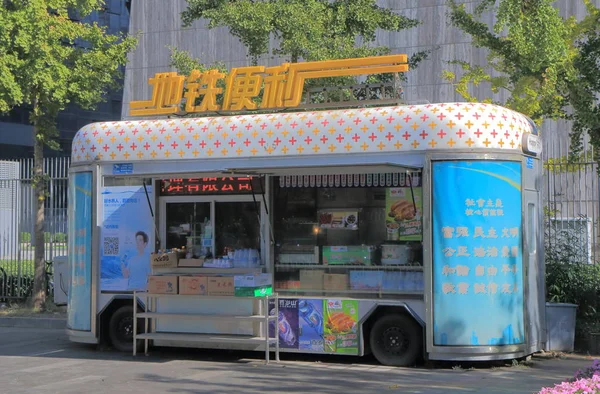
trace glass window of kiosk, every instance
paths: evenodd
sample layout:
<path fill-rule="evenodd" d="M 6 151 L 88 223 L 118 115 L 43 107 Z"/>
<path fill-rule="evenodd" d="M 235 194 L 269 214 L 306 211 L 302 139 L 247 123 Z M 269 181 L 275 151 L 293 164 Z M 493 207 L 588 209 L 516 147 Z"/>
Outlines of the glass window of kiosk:
<path fill-rule="evenodd" d="M 419 173 L 411 174 L 394 174 L 348 175 L 275 178 L 274 186 L 275 285 L 281 293 L 301 293 L 306 295 L 349 294 L 356 293 L 362 296 L 375 296 L 382 297 L 386 295 L 419 293 L 423 292 L 422 251 L 422 191 Z"/>
<path fill-rule="evenodd" d="M 252 178 L 199 178 L 195 179 L 172 179 L 160 181 L 161 227 L 164 239 L 161 247 L 168 249 L 185 247 L 190 258 L 204 258 L 217 266 L 228 267 L 253 267 L 258 265 L 264 260 L 261 256 L 261 241 L 260 228 L 262 203 L 251 196 L 252 187 L 259 193 L 261 184 L 250 184 Z"/>

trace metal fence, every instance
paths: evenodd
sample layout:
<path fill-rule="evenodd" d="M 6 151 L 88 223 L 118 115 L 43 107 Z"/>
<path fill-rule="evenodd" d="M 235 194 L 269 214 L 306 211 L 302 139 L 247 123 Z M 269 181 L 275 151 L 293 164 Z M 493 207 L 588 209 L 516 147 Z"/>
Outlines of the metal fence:
<path fill-rule="evenodd" d="M 568 142 L 556 140 L 547 141 L 544 170 L 545 238 L 545 253 L 547 262 L 554 261 L 577 263 L 597 263 L 600 257 L 599 226 L 599 184 L 598 164 L 594 160 L 594 151 L 592 146 L 586 143 L 581 154 L 573 154 L 568 148 Z"/>
<path fill-rule="evenodd" d="M 31 293 L 33 284 L 35 241 L 34 231 L 36 211 L 35 191 L 33 185 L 33 158 L 9 161 L 0 161 L 0 301 L 27 298 Z M 44 159 L 44 171 L 48 178 L 47 197 L 45 203 L 45 221 L 44 226 L 45 260 L 52 261 L 56 256 L 67 255 L 67 215 L 68 171 L 70 160 L 67 156 Z M 48 263 L 47 271 L 50 275 L 53 267 Z"/>

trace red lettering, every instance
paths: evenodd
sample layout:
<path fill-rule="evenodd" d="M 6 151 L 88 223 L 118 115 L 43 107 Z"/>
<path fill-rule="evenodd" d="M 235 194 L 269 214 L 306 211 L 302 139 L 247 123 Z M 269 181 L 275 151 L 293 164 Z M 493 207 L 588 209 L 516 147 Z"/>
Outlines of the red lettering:
<path fill-rule="evenodd" d="M 245 190 L 250 191 L 251 189 L 251 185 L 250 183 L 247 183 L 243 184 L 239 184 L 238 186 L 238 190 L 240 191 Z"/>
<path fill-rule="evenodd" d="M 229 183 L 227 183 L 222 186 L 221 191 L 234 191 L 233 185 Z"/>
<path fill-rule="evenodd" d="M 205 182 L 216 182 L 218 178 L 202 178 L 202 181 Z"/>
<path fill-rule="evenodd" d="M 167 192 L 182 192 L 183 190 L 183 186 L 177 185 L 170 185 L 167 190 Z"/>
<path fill-rule="evenodd" d="M 187 191 L 190 193 L 195 192 L 199 192 L 200 190 L 200 185 L 196 184 L 190 184 L 192 185 L 187 185 Z"/>
<path fill-rule="evenodd" d="M 203 185 L 202 186 L 202 192 L 211 191 L 218 191 L 218 190 L 215 184 L 205 184 Z"/>

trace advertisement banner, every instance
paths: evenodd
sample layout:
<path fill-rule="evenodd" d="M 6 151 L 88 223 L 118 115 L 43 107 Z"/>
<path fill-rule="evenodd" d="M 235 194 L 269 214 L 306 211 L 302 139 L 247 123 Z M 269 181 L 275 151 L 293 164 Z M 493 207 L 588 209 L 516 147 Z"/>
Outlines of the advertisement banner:
<path fill-rule="evenodd" d="M 422 240 L 422 187 L 399 187 L 395 188 L 386 188 L 386 224 L 387 240 L 394 241 L 398 240 L 405 241 L 418 241 Z"/>
<path fill-rule="evenodd" d="M 458 161 L 456 162 L 433 162 L 433 222 L 432 226 L 433 240 L 433 318 L 434 346 L 482 346 L 519 344 L 524 343 L 522 237 L 521 167 L 520 162 Z"/>
<path fill-rule="evenodd" d="M 324 330 L 324 351 L 330 353 L 349 354 L 358 355 L 358 301 L 352 300 L 326 299 L 324 302 L 324 319 L 325 323 Z"/>
<path fill-rule="evenodd" d="M 299 330 L 299 349 L 315 352 L 324 352 L 323 329 L 323 299 L 300 299 L 298 305 L 298 313 L 300 325 Z"/>
<path fill-rule="evenodd" d="M 279 299 L 279 313 L 278 317 L 279 331 L 279 346 L 283 348 L 299 349 L 299 332 L 298 309 L 298 299 Z M 269 329 L 269 336 L 274 338 L 275 332 L 274 322 L 271 322 Z M 270 303 L 269 310 L 269 314 L 272 315 L 275 313 L 274 300 Z"/>
<path fill-rule="evenodd" d="M 154 249 L 154 226 L 148 200 L 153 201 L 152 187 L 147 185 L 148 198 L 143 186 L 115 186 L 113 187 L 104 187 L 101 195 L 103 207 L 103 220 L 101 230 L 101 243 L 100 247 L 101 263 L 101 290 L 122 291 L 147 290 L 147 278 L 151 271 L 150 266 L 150 254 Z"/>
<path fill-rule="evenodd" d="M 92 172 L 82 172 L 73 174 L 69 186 L 69 216 L 68 259 L 71 272 L 71 282 L 68 294 L 68 307 L 67 326 L 74 330 L 91 331 L 91 272 L 92 256 L 91 252 L 92 242 Z"/>

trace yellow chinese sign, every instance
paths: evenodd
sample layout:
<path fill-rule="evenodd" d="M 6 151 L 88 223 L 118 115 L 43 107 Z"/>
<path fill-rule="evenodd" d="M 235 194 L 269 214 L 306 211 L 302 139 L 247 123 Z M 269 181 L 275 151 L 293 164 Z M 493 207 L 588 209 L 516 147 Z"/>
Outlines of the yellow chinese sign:
<path fill-rule="evenodd" d="M 295 107 L 300 104 L 305 80 L 318 78 L 404 72 L 408 71 L 407 54 L 385 56 L 299 63 L 286 63 L 272 67 L 256 66 L 233 68 L 227 76 L 215 69 L 202 73 L 198 70 L 193 70 L 187 78 L 174 72 L 158 73 L 148 81 L 153 88 L 152 99 L 130 102 L 130 116 L 163 115 L 180 112 L 181 99 L 185 98 L 185 112 L 226 111 L 252 110 L 257 109 L 257 104 L 253 99 L 258 97 L 264 86 L 260 108 L 272 108 Z M 223 94 L 223 102 L 221 106 L 216 102 L 218 94 Z M 217 87 L 218 80 L 225 80 L 225 88 Z"/>

